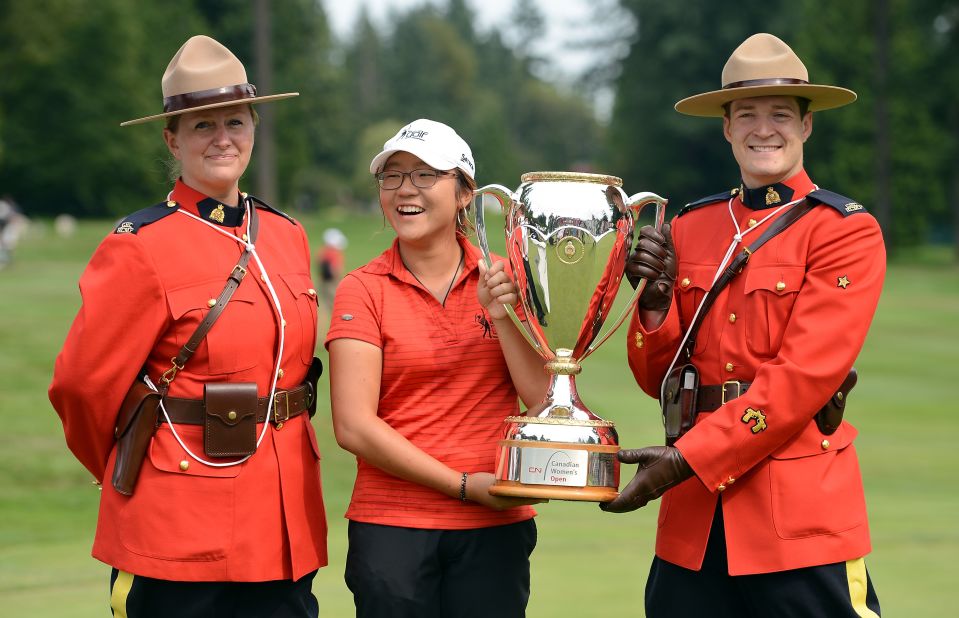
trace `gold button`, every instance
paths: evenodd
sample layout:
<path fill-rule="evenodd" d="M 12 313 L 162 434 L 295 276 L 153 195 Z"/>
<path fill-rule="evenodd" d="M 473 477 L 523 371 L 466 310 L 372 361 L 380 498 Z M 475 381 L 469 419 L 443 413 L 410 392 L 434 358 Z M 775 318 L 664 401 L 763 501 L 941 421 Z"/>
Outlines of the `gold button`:
<path fill-rule="evenodd" d="M 313 288 L 309 288 L 307 291 L 307 293 L 311 296 L 315 296 L 316 294 L 316 290 Z"/>
<path fill-rule="evenodd" d="M 722 484 L 718 485 L 717 490 L 720 494 L 726 490 L 726 485 L 721 483 Z"/>
<path fill-rule="evenodd" d="M 728 372 L 732 372 L 734 369 L 734 365 L 731 363 L 727 363 L 725 366 L 725 370 Z"/>
<path fill-rule="evenodd" d="M 821 446 L 823 450 L 828 450 L 830 444 L 829 440 L 824 440 L 821 442 Z"/>
<path fill-rule="evenodd" d="M 216 304 L 216 299 L 212 298 L 207 301 L 207 303 L 208 307 L 213 308 Z"/>
<path fill-rule="evenodd" d="M 188 470 L 189 466 L 189 462 L 186 460 L 181 460 L 180 464 L 179 462 L 179 467 L 181 471 L 185 471 Z"/>
<path fill-rule="evenodd" d="M 284 374 L 284 371 L 281 367 L 278 371 L 278 377 L 281 378 L 282 378 Z"/>
<path fill-rule="evenodd" d="M 242 233 L 241 239 L 244 241 L 248 241 L 249 238 L 247 234 L 245 232 L 243 235 Z"/>
<path fill-rule="evenodd" d="M 236 412 L 232 410 L 228 412 L 227 416 L 229 420 L 234 420 L 238 417 Z"/>
<path fill-rule="evenodd" d="M 786 286 L 785 282 L 781 281 L 778 281 L 776 285 L 776 289 L 777 291 L 781 291 L 785 290 Z"/>
<path fill-rule="evenodd" d="M 177 202 L 171 200 L 166 202 L 166 206 L 170 208 L 173 208 L 177 206 Z"/>
<path fill-rule="evenodd" d="M 756 226 L 758 222 L 754 219 L 753 220 L 752 218 L 748 220 L 748 226 L 751 228 Z"/>
<path fill-rule="evenodd" d="M 284 318 L 282 321 L 282 327 L 286 328 L 285 327 L 287 326 L 287 322 Z"/>
<path fill-rule="evenodd" d="M 730 476 L 727 480 L 726 483 L 728 485 L 734 484 L 736 480 L 735 478 Z"/>
<path fill-rule="evenodd" d="M 261 281 L 266 281 L 266 277 L 265 274 L 261 274 L 260 277 Z"/>
<path fill-rule="evenodd" d="M 682 280 L 680 284 L 682 288 L 687 288 L 691 284 L 691 280 L 687 277 Z"/>
<path fill-rule="evenodd" d="M 642 349 L 644 346 L 644 337 L 642 333 L 636 330 L 634 337 L 634 341 L 636 349 Z"/>
<path fill-rule="evenodd" d="M 844 398 L 844 394 L 840 391 L 838 391 L 835 396 L 840 401 L 842 401 Z"/>
<path fill-rule="evenodd" d="M 284 424 L 283 422 L 279 422 L 275 424 L 275 429 L 278 430 L 282 429 Z"/>
<path fill-rule="evenodd" d="M 728 318 L 730 323 L 735 323 L 737 319 L 737 317 L 735 313 L 731 313 Z"/>

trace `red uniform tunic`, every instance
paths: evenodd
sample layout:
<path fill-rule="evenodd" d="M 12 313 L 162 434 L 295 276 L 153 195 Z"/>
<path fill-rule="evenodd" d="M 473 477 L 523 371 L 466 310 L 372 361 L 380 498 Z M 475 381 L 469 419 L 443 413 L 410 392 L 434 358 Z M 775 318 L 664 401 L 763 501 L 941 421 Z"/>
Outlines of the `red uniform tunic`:
<path fill-rule="evenodd" d="M 464 269 L 443 306 L 412 275 L 403 265 L 396 243 L 379 257 L 344 278 L 337 291 L 327 345 L 336 338 L 350 338 L 367 342 L 383 350 L 383 369 L 377 414 L 417 447 L 452 468 L 463 472 L 493 472 L 498 440 L 502 437 L 505 417 L 519 413 L 516 392 L 488 315 L 477 299 L 479 251 L 464 239 L 459 239 L 464 251 Z M 530 519 L 536 513 L 528 506 L 496 511 L 472 502 L 464 503 L 426 487 L 395 477 L 358 458 L 358 474 L 346 518 L 359 522 L 427 529 L 468 529 L 507 524 Z"/>
<path fill-rule="evenodd" d="M 663 495 L 655 553 L 664 560 L 697 571 L 701 566 L 717 497 L 721 494 L 730 575 L 779 571 L 860 558 L 870 551 L 867 517 L 859 467 L 852 443 L 857 431 L 847 421 L 831 436 L 821 434 L 812 418 L 845 378 L 860 351 L 879 298 L 885 270 L 885 250 L 876 220 L 851 201 L 843 206 L 820 205 L 758 250 L 716 300 L 698 335 L 692 361 L 700 371 L 701 385 L 718 385 L 730 379 L 753 383 L 747 392 L 711 413 L 700 413 L 693 428 L 675 443 L 697 475 Z M 725 199 L 693 209 L 675 219 L 671 228 L 679 265 L 674 301 L 663 324 L 653 332 L 645 330 L 635 315 L 628 334 L 629 364 L 641 388 L 658 399 L 661 380 L 735 232 Z M 736 196 L 731 207 L 742 231 L 771 211 L 750 209 Z M 798 199 L 815 188 L 804 171 L 784 182 Z M 748 246 L 771 222 L 765 222 L 744 239 Z"/>
<path fill-rule="evenodd" d="M 170 199 L 176 203 L 169 214 L 137 229 L 136 214 L 124 222 L 96 250 L 79 282 L 83 302 L 56 363 L 49 396 L 62 421 L 68 446 L 103 486 L 93 557 L 121 570 L 148 577 L 186 581 L 256 581 L 296 579 L 326 564 L 326 530 L 316 437 L 305 413 L 277 428 L 271 426 L 253 457 L 233 467 L 209 467 L 189 458 L 164 422 L 154 436 L 132 497 L 121 495 L 109 484 L 115 456 L 114 423 L 123 396 L 143 366 L 155 383 L 209 309 L 207 301 L 218 296 L 241 253 L 242 244 L 173 209 L 177 207 L 208 219 L 215 202 L 178 181 Z M 256 382 L 260 398 L 268 396 L 278 347 L 280 322 L 258 265 L 251 259 L 248 273 L 217 322 L 170 386 L 169 396 L 201 399 L 204 383 Z M 316 333 L 316 292 L 311 288 L 309 247 L 302 226 L 281 214 L 260 207 L 256 248 L 277 294 L 286 326 L 278 389 L 291 389 L 302 384 L 313 356 Z M 193 452 L 203 457 L 202 426 L 177 425 L 177 431 Z M 241 209 L 220 208 L 226 217 L 223 229 L 239 237 L 246 232 Z"/>

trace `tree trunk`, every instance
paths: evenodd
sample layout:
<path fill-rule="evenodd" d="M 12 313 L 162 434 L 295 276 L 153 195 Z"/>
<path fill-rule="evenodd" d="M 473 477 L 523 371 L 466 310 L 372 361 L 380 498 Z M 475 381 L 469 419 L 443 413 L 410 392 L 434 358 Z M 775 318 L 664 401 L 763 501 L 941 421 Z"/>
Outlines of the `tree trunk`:
<path fill-rule="evenodd" d="M 873 0 L 875 46 L 874 69 L 875 123 L 875 181 L 876 185 L 875 206 L 875 213 L 886 239 L 887 252 L 891 254 L 895 246 L 895 239 L 891 197 L 891 159 L 890 126 L 887 85 L 888 80 L 890 39 L 889 26 L 889 11 L 888 0 Z"/>
<path fill-rule="evenodd" d="M 275 205 L 277 197 L 276 162 L 274 136 L 273 109 L 271 105 L 256 106 L 260 121 L 256 133 L 257 162 L 256 167 L 256 194 L 268 203 Z M 269 0 L 255 0 L 254 9 L 254 39 L 255 61 L 257 92 L 261 94 L 273 94 L 273 79 L 271 25 Z"/>

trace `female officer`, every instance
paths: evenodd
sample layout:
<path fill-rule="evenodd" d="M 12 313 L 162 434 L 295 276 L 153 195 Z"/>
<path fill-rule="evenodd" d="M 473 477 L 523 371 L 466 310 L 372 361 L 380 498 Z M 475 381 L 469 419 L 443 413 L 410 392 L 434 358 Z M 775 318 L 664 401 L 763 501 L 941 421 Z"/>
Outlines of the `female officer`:
<path fill-rule="evenodd" d="M 537 541 L 531 501 L 489 495 L 495 451 L 505 417 L 518 413 L 517 392 L 529 405 L 545 397 L 547 378 L 541 361 L 506 317 L 502 303 L 518 300 L 501 261 L 486 271 L 477 249 L 467 239 L 466 212 L 475 186 L 473 157 L 467 144 L 447 125 L 421 118 L 402 128 L 370 163 L 380 187 L 380 204 L 397 237 L 392 246 L 372 262 L 346 276 L 338 287 L 327 343 L 330 354 L 333 423 L 338 443 L 358 457 L 358 473 L 347 517 L 350 521 L 346 581 L 353 594 L 358 616 L 424 617 L 523 616 L 529 594 L 529 556 Z"/>
<path fill-rule="evenodd" d="M 126 217 L 97 249 L 80 280 L 82 304 L 57 361 L 49 396 L 62 420 L 68 445 L 99 482 L 112 478 L 118 454 L 113 429 L 127 388 L 142 376 L 168 390 L 132 495 L 121 493 L 109 482 L 104 483 L 92 556 L 112 566 L 111 605 L 116 616 L 318 616 L 310 585 L 317 569 L 326 564 L 326 532 L 316 439 L 305 410 L 311 406 L 312 389 L 305 383 L 313 359 L 316 331 L 316 292 L 311 288 L 309 246 L 301 224 L 239 191 L 238 183 L 250 160 L 257 118 L 251 105 L 296 95 L 258 96 L 241 63 L 228 49 L 207 36 L 194 36 L 179 49 L 163 75 L 164 112 L 122 124 L 165 118 L 164 141 L 182 172 L 163 202 Z M 215 306 L 231 273 L 238 286 L 199 345 L 183 347 Z M 236 267 L 246 252 L 246 267 Z"/>

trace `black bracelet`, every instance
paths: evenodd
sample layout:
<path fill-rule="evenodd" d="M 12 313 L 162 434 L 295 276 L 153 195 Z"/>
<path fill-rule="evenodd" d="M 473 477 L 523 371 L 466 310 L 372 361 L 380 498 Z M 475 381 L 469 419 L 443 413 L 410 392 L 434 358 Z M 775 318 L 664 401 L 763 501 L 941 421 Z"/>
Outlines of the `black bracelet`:
<path fill-rule="evenodd" d="M 462 473 L 461 481 L 459 497 L 462 502 L 466 502 L 467 498 L 466 499 L 466 495 L 467 479 L 468 475 L 467 471 Z"/>

